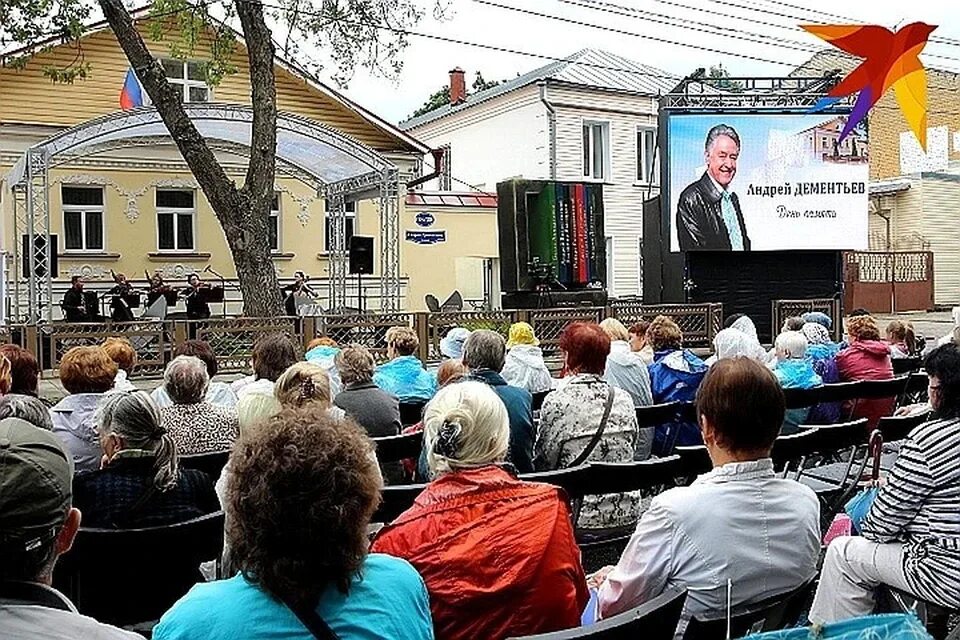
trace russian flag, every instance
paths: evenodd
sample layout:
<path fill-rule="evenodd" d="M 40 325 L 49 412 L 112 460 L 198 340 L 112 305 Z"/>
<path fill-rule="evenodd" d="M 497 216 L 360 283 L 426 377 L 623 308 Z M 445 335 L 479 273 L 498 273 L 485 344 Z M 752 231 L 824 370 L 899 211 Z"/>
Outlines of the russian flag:
<path fill-rule="evenodd" d="M 128 68 L 124 84 L 120 93 L 120 107 L 124 110 L 128 110 L 143 106 L 143 101 L 139 82 L 132 68 Z"/>

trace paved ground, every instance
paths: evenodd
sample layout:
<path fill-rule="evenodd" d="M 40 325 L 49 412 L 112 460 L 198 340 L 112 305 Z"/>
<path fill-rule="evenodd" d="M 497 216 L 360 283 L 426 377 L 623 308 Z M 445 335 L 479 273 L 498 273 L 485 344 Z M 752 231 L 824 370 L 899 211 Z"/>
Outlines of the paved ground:
<path fill-rule="evenodd" d="M 897 319 L 912 321 L 917 334 L 929 338 L 934 337 L 938 338 L 949 333 L 953 330 L 953 320 L 950 312 L 906 312 L 901 314 L 891 315 L 878 315 L 877 318 L 882 332 L 890 320 Z"/>

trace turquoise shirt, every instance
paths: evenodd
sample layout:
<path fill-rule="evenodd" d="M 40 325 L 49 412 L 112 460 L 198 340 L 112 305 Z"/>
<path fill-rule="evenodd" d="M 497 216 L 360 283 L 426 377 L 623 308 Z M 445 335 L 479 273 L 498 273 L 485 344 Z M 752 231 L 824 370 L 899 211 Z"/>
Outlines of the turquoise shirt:
<path fill-rule="evenodd" d="M 399 640 L 432 640 L 434 636 L 427 591 L 422 579 L 413 567 L 403 560 L 380 554 L 369 554 L 365 560 L 359 576 L 354 578 L 347 595 L 330 586 L 322 596 L 317 612 L 341 640 L 370 640 L 388 638 Z M 313 637 L 291 610 L 240 575 L 230 579 L 196 585 L 168 611 L 163 616 L 153 632 L 154 640 L 258 640 L 262 639 L 309 640 Z"/>
<path fill-rule="evenodd" d="M 419 400 L 428 401 L 434 396 L 437 390 L 437 383 L 435 375 L 426 371 L 418 358 L 411 356 L 399 356 L 377 368 L 372 381 L 383 391 L 396 395 L 401 402 L 406 402 Z"/>

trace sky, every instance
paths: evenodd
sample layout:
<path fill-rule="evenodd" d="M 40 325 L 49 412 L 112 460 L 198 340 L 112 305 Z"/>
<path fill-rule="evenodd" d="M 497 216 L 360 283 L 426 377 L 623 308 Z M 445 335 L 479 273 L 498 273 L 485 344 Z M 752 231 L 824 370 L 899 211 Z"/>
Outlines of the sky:
<path fill-rule="evenodd" d="M 892 28 L 918 20 L 939 26 L 933 35 L 953 42 L 929 43 L 922 58 L 927 66 L 960 72 L 960 4 L 950 0 L 919 0 L 909 3 L 889 1 L 779 0 L 445 0 L 450 3 L 443 20 L 437 21 L 428 10 L 416 31 L 448 38 L 561 59 L 585 47 L 602 49 L 683 76 L 696 69 L 720 64 L 734 76 L 782 76 L 811 56 L 814 49 L 827 45 L 798 27 L 803 21 L 838 23 L 867 21 Z M 433 92 L 448 82 L 448 71 L 457 65 L 467 71 L 468 88 L 479 70 L 486 80 L 504 80 L 546 64 L 551 60 L 412 36 L 410 46 L 401 54 L 404 67 L 399 77 L 387 79 L 358 68 L 344 94 L 394 124 L 405 119 Z M 503 9 L 503 5 L 600 26 L 604 29 Z M 686 27 L 661 24 L 670 17 L 681 19 Z M 727 36 L 696 22 L 719 26 Z M 430 8 L 432 0 L 421 0 Z"/>

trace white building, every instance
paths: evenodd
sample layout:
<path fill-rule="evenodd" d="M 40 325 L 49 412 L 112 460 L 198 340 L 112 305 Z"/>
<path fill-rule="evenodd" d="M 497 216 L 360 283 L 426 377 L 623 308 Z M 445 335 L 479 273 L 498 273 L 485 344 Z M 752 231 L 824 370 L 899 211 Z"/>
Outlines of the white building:
<path fill-rule="evenodd" d="M 498 182 L 511 177 L 603 182 L 610 294 L 620 296 L 641 294 L 641 270 L 642 202 L 659 194 L 659 163 L 656 156 L 658 96 L 673 89 L 681 78 L 658 69 L 603 51 L 587 49 L 476 94 L 466 96 L 463 70 L 451 70 L 451 103 L 400 124 L 402 128 L 432 148 L 444 148 L 447 158 L 441 178 L 425 187 L 443 190 L 473 188 L 494 193 Z"/>

